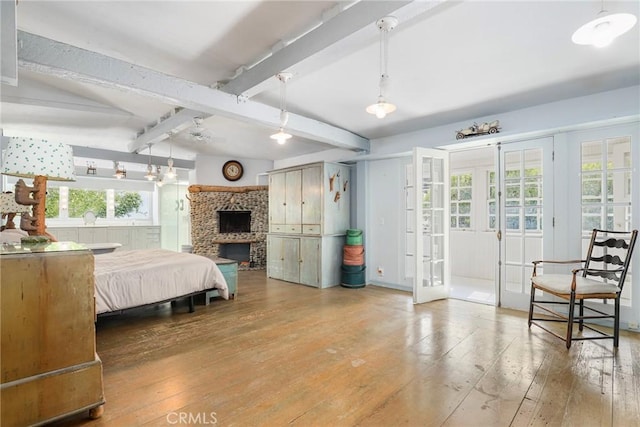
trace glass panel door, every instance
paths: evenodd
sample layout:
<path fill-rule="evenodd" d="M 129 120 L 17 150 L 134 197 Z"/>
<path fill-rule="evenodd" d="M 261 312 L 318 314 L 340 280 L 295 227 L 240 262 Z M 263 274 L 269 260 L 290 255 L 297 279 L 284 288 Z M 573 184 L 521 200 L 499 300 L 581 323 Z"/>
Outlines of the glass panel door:
<path fill-rule="evenodd" d="M 442 298 L 447 298 L 449 293 L 449 279 L 450 275 L 448 254 L 450 217 L 449 208 L 449 176 L 448 151 L 416 148 L 414 150 L 412 173 L 413 177 L 413 202 L 409 205 L 413 208 L 412 216 L 415 222 L 410 234 L 414 239 L 414 244 L 409 248 L 412 253 L 415 267 L 414 276 L 414 303 L 421 303 Z"/>
<path fill-rule="evenodd" d="M 552 164 L 553 138 L 545 138 L 531 141 L 511 143 L 501 146 L 498 172 L 500 189 L 499 195 L 500 217 L 499 305 L 524 310 L 528 309 L 532 268 L 532 260 L 542 260 L 545 253 L 551 253 L 553 241 L 552 178 L 553 171 Z"/>
<path fill-rule="evenodd" d="M 175 181 L 177 182 L 165 183 L 159 190 L 159 204 L 161 232 L 161 245 L 163 249 L 177 251 L 181 251 L 190 245 L 191 241 L 190 230 L 190 207 L 189 200 L 186 198 L 188 190 L 188 186 L 185 182 Z"/>

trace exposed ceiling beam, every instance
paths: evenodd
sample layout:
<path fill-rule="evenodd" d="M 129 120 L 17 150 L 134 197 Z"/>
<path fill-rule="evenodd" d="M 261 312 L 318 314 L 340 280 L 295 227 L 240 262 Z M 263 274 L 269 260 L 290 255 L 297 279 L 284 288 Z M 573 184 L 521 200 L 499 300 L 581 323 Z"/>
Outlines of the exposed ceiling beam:
<path fill-rule="evenodd" d="M 78 146 L 72 146 L 74 157 L 79 157 L 93 159 L 99 159 L 130 163 L 147 164 L 149 161 L 149 156 L 145 154 L 128 153 L 102 149 Z M 184 169 L 195 169 L 195 161 L 178 159 L 173 158 L 174 167 Z M 155 165 L 166 165 L 169 158 L 157 156 L 151 156 L 151 163 Z"/>
<path fill-rule="evenodd" d="M 122 90 L 153 98 L 165 103 L 247 122 L 260 124 L 272 129 L 279 127 L 281 110 L 249 100 L 241 100 L 236 96 L 192 82 L 165 74 L 114 58 L 18 30 L 18 63 L 20 68 L 69 80 L 83 82 L 113 89 Z M 369 140 L 346 130 L 302 116 L 290 113 L 290 118 L 287 129 L 292 134 L 338 147 L 358 151 L 369 151 Z"/>
<path fill-rule="evenodd" d="M 146 130 L 137 137 L 133 142 L 129 144 L 128 149 L 131 152 L 137 152 L 142 148 L 146 146 L 160 141 L 167 138 L 170 133 L 176 133 L 181 131 L 192 125 L 194 117 L 201 117 L 205 118 L 210 115 L 202 112 L 189 109 L 182 109 L 163 119 L 162 119 L 154 126 Z"/>
<path fill-rule="evenodd" d="M 225 92 L 239 95 L 271 78 L 280 72 L 288 70 L 292 66 L 321 51 L 367 26 L 372 25 L 380 18 L 412 2 L 413 1 L 361 1 L 337 14 L 313 30 L 284 47 L 249 69 L 243 72 L 221 88 Z"/>

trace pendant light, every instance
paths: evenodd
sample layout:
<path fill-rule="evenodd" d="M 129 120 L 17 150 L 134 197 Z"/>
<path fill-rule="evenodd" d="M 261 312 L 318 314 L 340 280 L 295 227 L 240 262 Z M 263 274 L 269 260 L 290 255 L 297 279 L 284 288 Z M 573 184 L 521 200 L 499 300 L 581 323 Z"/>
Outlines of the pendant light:
<path fill-rule="evenodd" d="M 173 166 L 174 162 L 172 158 L 172 133 L 169 133 L 169 146 L 170 150 L 169 157 L 167 161 L 168 169 L 166 173 L 165 172 L 164 177 L 170 180 L 174 179 L 176 176 L 176 174 Z"/>
<path fill-rule="evenodd" d="M 155 179 L 156 177 L 153 172 L 153 168 L 151 164 L 151 145 L 153 144 L 148 144 L 149 150 L 149 158 L 148 163 L 147 172 L 144 177 L 148 180 L 151 181 Z"/>
<path fill-rule="evenodd" d="M 387 70 L 388 60 L 388 38 L 389 32 L 395 28 L 398 23 L 398 19 L 392 16 L 388 16 L 378 20 L 376 24 L 380 32 L 380 71 L 379 94 L 377 102 L 367 107 L 366 111 L 380 119 L 384 118 L 388 114 L 396 110 L 396 106 L 386 101 L 384 96 L 384 92 L 388 85 L 389 77 Z"/>
<path fill-rule="evenodd" d="M 606 14 L 608 13 L 604 8 L 604 0 L 602 0 L 601 11 L 598 13 L 597 18 L 585 24 L 575 31 L 572 37 L 572 41 L 576 44 L 585 45 L 592 45 L 599 48 L 607 46 L 612 43 L 614 39 L 627 32 L 637 23 L 637 18 L 634 14 L 624 13 Z"/>
<path fill-rule="evenodd" d="M 161 166 L 159 165 L 157 165 L 157 178 L 156 184 L 158 187 L 162 187 L 164 184 L 161 168 Z"/>
<path fill-rule="evenodd" d="M 281 145 L 287 143 L 285 142 L 293 136 L 285 132 L 284 129 L 287 123 L 289 118 L 288 113 L 286 109 L 286 84 L 288 80 L 292 77 L 292 73 L 283 73 L 285 72 L 275 75 L 280 80 L 281 84 L 280 101 L 280 127 L 278 132 L 270 136 L 271 139 L 275 139 Z"/>
<path fill-rule="evenodd" d="M 125 167 L 118 162 L 114 162 L 114 170 L 115 168 L 114 176 L 118 179 L 126 178 L 126 171 Z"/>

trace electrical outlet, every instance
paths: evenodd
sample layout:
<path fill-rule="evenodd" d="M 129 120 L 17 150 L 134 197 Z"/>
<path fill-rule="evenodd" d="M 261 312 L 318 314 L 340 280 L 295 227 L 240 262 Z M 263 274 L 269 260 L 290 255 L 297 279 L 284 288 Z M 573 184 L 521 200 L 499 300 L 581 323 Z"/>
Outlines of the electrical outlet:
<path fill-rule="evenodd" d="M 381 277 L 384 276 L 384 271 L 383 267 L 379 266 L 377 269 L 377 275 Z"/>
<path fill-rule="evenodd" d="M 628 328 L 631 329 L 638 329 L 639 325 L 638 326 L 638 322 L 631 322 L 631 320 L 628 324 Z"/>

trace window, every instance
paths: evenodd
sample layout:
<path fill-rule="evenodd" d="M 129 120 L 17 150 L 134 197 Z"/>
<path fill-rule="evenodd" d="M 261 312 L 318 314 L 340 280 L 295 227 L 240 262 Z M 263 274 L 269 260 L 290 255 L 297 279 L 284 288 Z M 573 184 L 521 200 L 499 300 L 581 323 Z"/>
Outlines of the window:
<path fill-rule="evenodd" d="M 489 229 L 497 229 L 497 213 L 496 206 L 497 200 L 496 179 L 494 171 L 488 172 L 488 177 L 487 181 L 488 189 L 487 193 L 488 225 Z"/>
<path fill-rule="evenodd" d="M 472 192 L 472 173 L 452 174 L 450 180 L 450 220 L 452 229 L 460 229 L 471 228 L 471 214 Z"/>
<path fill-rule="evenodd" d="M 619 137 L 604 140 L 583 142 L 581 146 L 581 172 L 582 232 L 588 234 L 595 228 L 601 229 L 629 231 L 631 227 L 631 197 L 632 191 L 631 146 L 630 137 Z"/>
<path fill-rule="evenodd" d="M 97 218 L 134 219 L 151 219 L 153 193 L 149 191 L 100 190 L 78 189 L 61 186 L 47 189 L 46 208 L 46 218 L 56 219 L 74 219 L 82 218 L 87 211 L 92 211 Z"/>

